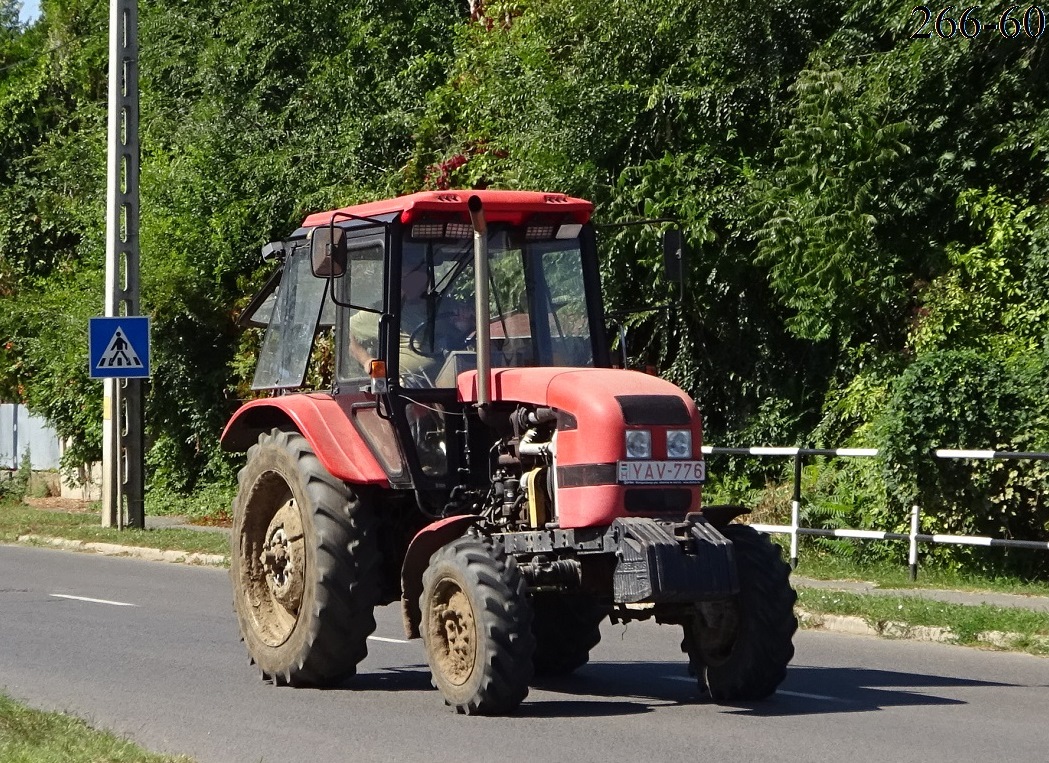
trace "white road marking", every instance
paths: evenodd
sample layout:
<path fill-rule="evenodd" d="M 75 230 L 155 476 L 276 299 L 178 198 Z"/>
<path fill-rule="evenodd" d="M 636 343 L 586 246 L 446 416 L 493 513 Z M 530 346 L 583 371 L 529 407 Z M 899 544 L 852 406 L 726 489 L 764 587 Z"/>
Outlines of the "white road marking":
<path fill-rule="evenodd" d="M 845 700 L 835 697 L 824 695 L 783 690 L 777 690 L 777 694 L 794 697 L 824 701 L 833 702 L 844 702 Z M 668 676 L 667 678 L 671 680 L 684 681 L 692 683 L 696 683 L 697 679 L 686 676 Z"/>
<path fill-rule="evenodd" d="M 815 694 L 782 690 L 777 690 L 776 694 L 801 698 L 834 702 L 842 702 L 846 700 L 840 698 L 824 695 Z"/>
<path fill-rule="evenodd" d="M 126 607 L 132 607 L 136 606 L 135 604 L 123 602 L 108 600 L 86 597 L 85 597 L 53 593 L 49 595 L 58 598 L 110 605 Z"/>
<path fill-rule="evenodd" d="M 382 637 L 373 635 L 366 637 L 371 640 L 390 643 L 406 644 L 410 642 L 407 640 Z"/>

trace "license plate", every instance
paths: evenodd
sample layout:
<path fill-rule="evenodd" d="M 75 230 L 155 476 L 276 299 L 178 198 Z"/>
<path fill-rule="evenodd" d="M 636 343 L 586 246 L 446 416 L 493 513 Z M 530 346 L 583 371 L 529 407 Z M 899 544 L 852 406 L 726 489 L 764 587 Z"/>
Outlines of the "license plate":
<path fill-rule="evenodd" d="M 705 481 L 705 461 L 679 461 L 668 460 L 664 461 L 618 461 L 618 483 L 623 484 L 699 484 Z"/>

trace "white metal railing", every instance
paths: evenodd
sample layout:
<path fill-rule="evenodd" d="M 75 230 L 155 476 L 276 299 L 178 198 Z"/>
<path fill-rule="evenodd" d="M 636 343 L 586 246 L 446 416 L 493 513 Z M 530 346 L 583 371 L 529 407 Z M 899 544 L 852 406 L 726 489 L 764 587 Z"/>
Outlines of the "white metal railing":
<path fill-rule="evenodd" d="M 836 457 L 874 457 L 878 455 L 878 449 L 841 448 L 837 449 L 817 449 L 790 447 L 754 447 L 744 448 L 703 446 L 702 451 L 705 455 L 736 455 L 760 457 L 771 456 L 788 456 L 794 459 L 794 477 L 790 525 L 752 524 L 754 528 L 762 532 L 789 534 L 791 538 L 790 547 L 790 564 L 796 569 L 798 562 L 798 537 L 804 535 L 809 536 L 874 540 L 907 541 L 909 545 L 910 580 L 916 580 L 918 564 L 918 543 L 926 543 L 1049 550 L 1049 542 L 1001 539 L 979 536 L 919 533 L 920 509 L 918 505 L 911 506 L 910 533 L 905 533 L 852 529 L 826 529 L 800 527 L 800 518 L 802 464 L 805 457 L 813 456 Z M 1016 459 L 1049 460 L 1049 453 L 954 449 L 933 449 L 933 455 L 938 458 L 983 459 Z"/>

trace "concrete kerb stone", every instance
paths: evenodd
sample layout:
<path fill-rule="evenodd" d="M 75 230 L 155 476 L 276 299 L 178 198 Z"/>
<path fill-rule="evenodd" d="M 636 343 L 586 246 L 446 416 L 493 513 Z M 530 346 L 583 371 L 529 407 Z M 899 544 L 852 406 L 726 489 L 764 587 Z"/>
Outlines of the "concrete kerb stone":
<path fill-rule="evenodd" d="M 130 546 L 107 543 L 82 541 L 34 535 L 21 535 L 17 540 L 21 543 L 50 546 L 67 550 L 96 553 L 103 555 L 137 558 L 143 560 L 209 566 L 226 566 L 229 562 L 228 556 L 224 555 Z"/>
<path fill-rule="evenodd" d="M 873 625 L 863 617 L 814 613 L 798 608 L 796 612 L 801 627 L 857 635 L 917 640 L 944 643 L 953 643 L 958 639 L 949 628 L 910 625 L 891 621 L 879 622 Z"/>
<path fill-rule="evenodd" d="M 861 617 L 811 612 L 796 607 L 796 614 L 801 628 L 854 635 L 913 640 L 947 644 L 959 644 L 960 638 L 949 628 L 914 625 L 890 621 L 872 623 Z M 1002 649 L 1013 649 L 1024 643 L 1044 647 L 1049 646 L 1049 637 L 1029 637 L 1019 634 L 996 631 L 976 633 L 975 639 L 978 645 L 984 645 Z"/>
<path fill-rule="evenodd" d="M 848 616 L 814 613 L 798 608 L 795 611 L 800 628 L 823 630 L 839 633 L 864 636 L 878 636 L 882 634 L 863 618 L 855 616 Z"/>

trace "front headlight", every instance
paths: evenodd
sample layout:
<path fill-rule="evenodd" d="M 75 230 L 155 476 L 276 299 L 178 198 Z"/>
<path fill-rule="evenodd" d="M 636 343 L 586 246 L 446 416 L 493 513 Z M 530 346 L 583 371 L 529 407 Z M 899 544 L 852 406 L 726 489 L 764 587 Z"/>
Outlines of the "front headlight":
<path fill-rule="evenodd" d="M 692 439 L 690 430 L 667 430 L 667 457 L 670 459 L 688 459 L 692 457 Z"/>
<path fill-rule="evenodd" d="M 651 432 L 646 430 L 627 430 L 625 434 L 626 456 L 630 459 L 647 459 L 651 457 Z"/>

